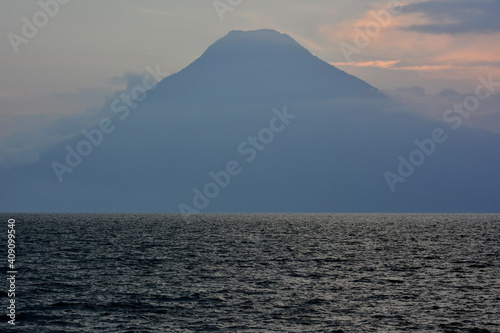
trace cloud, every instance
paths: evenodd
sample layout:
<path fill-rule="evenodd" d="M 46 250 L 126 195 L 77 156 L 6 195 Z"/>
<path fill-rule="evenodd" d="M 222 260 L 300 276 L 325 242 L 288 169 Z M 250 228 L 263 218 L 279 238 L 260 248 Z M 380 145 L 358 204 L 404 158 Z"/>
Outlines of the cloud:
<path fill-rule="evenodd" d="M 397 60 L 391 60 L 387 61 L 383 60 L 377 60 L 375 61 L 353 62 L 342 62 L 330 63 L 331 65 L 336 66 L 345 66 L 366 67 L 370 67 L 387 68 L 391 68 L 395 65 L 401 61 Z"/>
<path fill-rule="evenodd" d="M 82 115 L 59 115 L 39 114 L 37 115 L 30 115 L 20 116 L 15 119 L 17 130 L 5 138 L 0 142 L 0 167 L 12 167 L 31 164 L 37 162 L 40 158 L 40 154 L 55 145 L 77 134 L 88 121 L 88 116 Z"/>
<path fill-rule="evenodd" d="M 160 10 L 156 10 L 148 8 L 134 7 L 136 8 L 131 8 L 138 11 L 139 11 L 148 13 L 153 14 L 171 16 L 175 16 L 176 14 L 172 12 L 168 12 Z"/>
<path fill-rule="evenodd" d="M 453 1 L 438 0 L 434 1 L 413 1 L 403 5 L 401 14 L 393 15 L 389 23 L 377 33 L 372 33 L 366 46 L 351 54 L 351 60 L 347 61 L 341 44 L 356 46 L 356 40 L 360 43 L 367 39 L 359 37 L 367 25 L 374 22 L 373 10 L 378 13 L 384 9 L 384 3 L 376 4 L 368 7 L 354 18 L 318 26 L 318 33 L 337 47 L 332 49 L 330 55 L 325 56 L 328 62 L 382 89 L 394 89 L 394 85 L 390 80 L 401 85 L 424 85 L 428 91 L 437 92 L 448 87 L 464 91 L 472 90 L 476 83 L 478 77 L 492 74 L 496 77 L 500 77 L 500 45 L 496 42 L 500 37 L 500 21 L 496 17 L 493 23 L 490 18 L 500 11 L 492 1 L 467 1 L 459 0 Z M 461 24 L 464 30 L 479 30 L 479 25 L 473 25 L 477 20 L 488 33 L 425 33 L 412 27 L 434 24 Z"/>
<path fill-rule="evenodd" d="M 496 0 L 478 0 L 474 1 L 466 0 L 434 0 L 417 3 L 414 3 L 403 6 L 403 13 L 408 14 L 419 14 L 425 18 L 428 22 L 419 24 L 411 24 L 402 28 L 406 30 L 432 34 L 452 34 L 475 33 L 492 33 L 500 31 L 500 21 L 497 16 L 500 12 L 500 1 Z"/>
<path fill-rule="evenodd" d="M 397 60 L 375 60 L 371 61 L 363 61 L 341 62 L 333 62 L 329 64 L 336 66 L 364 67 L 372 67 L 386 69 L 406 71 L 415 71 L 420 73 L 424 72 L 428 72 L 448 70 L 454 70 L 463 69 L 464 66 L 446 65 L 405 65 L 403 61 Z"/>
<path fill-rule="evenodd" d="M 398 88 L 397 90 L 400 92 L 406 93 L 410 94 L 414 96 L 418 96 L 422 97 L 426 95 L 426 92 L 424 88 L 419 86 L 411 86 L 413 87 L 408 87 Z"/>
<path fill-rule="evenodd" d="M 453 108 L 455 104 L 462 104 L 466 98 L 474 95 L 474 93 L 463 93 L 451 88 L 447 88 L 435 94 L 428 94 L 425 89 L 419 86 L 405 87 L 392 90 L 386 90 L 383 92 L 397 102 L 396 107 L 391 111 L 400 112 L 406 112 L 443 122 L 443 115 L 446 110 Z M 463 120 L 465 125 L 469 127 L 487 130 L 494 132 L 500 133 L 500 94 L 497 93 L 482 101 L 479 106 L 479 109 Z"/>
<path fill-rule="evenodd" d="M 108 97 L 103 104 L 90 107 L 84 112 L 69 114 L 55 114 L 47 113 L 15 115 L 9 114 L 0 114 L 0 130 L 5 131 L 0 137 L 0 169 L 32 164 L 39 161 L 41 154 L 64 141 L 81 134 L 82 130 L 95 127 L 104 117 L 110 118 L 115 116 L 109 106 L 111 101 L 125 91 L 129 91 L 133 87 L 141 84 L 144 75 L 128 72 L 122 77 L 116 77 L 111 79 L 117 83 L 126 85 L 125 89 L 108 93 Z M 65 93 L 57 94 L 56 98 L 65 100 L 69 103 L 82 103 L 92 95 L 102 97 L 102 90 L 82 88 L 77 93 Z"/>

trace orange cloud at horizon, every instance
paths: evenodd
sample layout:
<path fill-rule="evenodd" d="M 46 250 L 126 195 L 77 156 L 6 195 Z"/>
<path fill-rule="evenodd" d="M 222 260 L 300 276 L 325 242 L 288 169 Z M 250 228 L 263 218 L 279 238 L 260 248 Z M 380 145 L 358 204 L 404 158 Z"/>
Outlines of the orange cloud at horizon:
<path fill-rule="evenodd" d="M 454 35 L 448 34 L 431 34 L 405 30 L 408 26 L 431 23 L 428 18 L 420 14 L 407 14 L 403 13 L 390 16 L 390 20 L 386 20 L 384 26 L 378 22 L 380 29 L 366 30 L 365 27 L 373 27 L 377 22 L 372 9 L 365 12 L 361 18 L 334 24 L 323 25 L 318 28 L 318 32 L 326 39 L 338 46 L 336 54 L 343 56 L 342 60 L 330 62 L 333 66 L 372 67 L 393 71 L 411 71 L 423 77 L 467 81 L 492 73 L 500 78 L 500 33 L 480 34 L 467 33 Z M 345 52 L 341 48 L 342 44 L 352 46 L 356 52 L 351 51 L 352 59 L 345 58 Z M 363 39 L 362 34 L 369 37 L 369 42 L 361 48 L 359 41 Z M 383 11 L 387 4 L 381 3 L 375 8 L 375 12 Z"/>
<path fill-rule="evenodd" d="M 394 65 L 400 62 L 399 60 L 391 60 L 387 61 L 381 60 L 376 61 L 354 62 L 331 62 L 330 64 L 334 66 L 346 66 L 365 67 L 369 67 L 388 68 L 393 68 Z"/>

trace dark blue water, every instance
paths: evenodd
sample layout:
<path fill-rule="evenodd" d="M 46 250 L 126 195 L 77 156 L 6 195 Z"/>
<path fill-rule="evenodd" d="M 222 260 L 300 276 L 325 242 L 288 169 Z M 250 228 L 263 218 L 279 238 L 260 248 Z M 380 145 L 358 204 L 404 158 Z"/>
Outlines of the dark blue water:
<path fill-rule="evenodd" d="M 179 215 L 0 214 L 6 228 L 8 218 L 16 218 L 18 290 L 17 326 L 12 330 L 2 321 L 0 329 L 9 328 L 11 332 L 500 332 L 500 215 L 329 215 L 325 214 L 287 215 L 206 215 L 187 224 Z M 2 307 L 7 304 L 6 292 L 2 290 Z M 5 231 L 1 236 L 2 244 L 6 244 Z"/>

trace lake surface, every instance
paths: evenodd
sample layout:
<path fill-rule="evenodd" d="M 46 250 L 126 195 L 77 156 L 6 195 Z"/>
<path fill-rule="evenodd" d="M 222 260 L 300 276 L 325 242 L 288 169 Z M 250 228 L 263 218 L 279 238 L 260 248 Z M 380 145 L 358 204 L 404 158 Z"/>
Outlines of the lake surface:
<path fill-rule="evenodd" d="M 16 219 L 17 310 L 16 327 L 11 329 L 5 321 L 0 326 L 14 332 L 489 332 L 500 332 L 500 215 L 328 214 L 205 214 L 185 222 L 180 215 L 156 214 L 0 214 L 6 230 L 9 217 Z M 3 252 L 7 256 L 5 231 L 1 236 Z M 1 292 L 3 305 L 7 305 L 7 295 L 5 287 Z"/>

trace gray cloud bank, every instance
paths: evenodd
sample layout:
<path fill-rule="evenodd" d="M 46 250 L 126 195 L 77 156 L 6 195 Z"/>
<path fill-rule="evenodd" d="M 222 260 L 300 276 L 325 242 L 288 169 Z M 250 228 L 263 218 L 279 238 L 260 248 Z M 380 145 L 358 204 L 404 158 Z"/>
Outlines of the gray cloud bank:
<path fill-rule="evenodd" d="M 499 18 L 500 10 L 500 1 L 496 0 L 478 0 L 474 1 L 466 0 L 436 0 L 410 4 L 403 7 L 403 12 L 407 14 L 415 13 L 419 13 L 426 16 L 436 23 L 413 25 L 405 27 L 405 30 L 434 34 L 452 34 L 475 33 L 492 33 L 500 31 L 500 22 Z"/>
<path fill-rule="evenodd" d="M 117 115 L 111 111 L 110 103 L 122 93 L 127 91 L 141 82 L 143 75 L 134 73 L 127 73 L 122 77 L 112 79 L 116 81 L 126 82 L 127 89 L 118 91 L 106 100 L 103 105 L 90 107 L 85 113 L 71 114 L 47 114 L 25 115 L 15 117 L 14 125 L 15 129 L 13 133 L 0 140 L 0 168 L 8 168 L 32 164 L 40 161 L 40 154 L 65 141 L 81 134 L 82 130 L 90 129 L 98 125 L 99 121 L 106 117 L 111 118 Z M 82 104 L 82 100 L 91 98 L 84 96 L 95 91 L 97 89 L 82 89 L 82 92 L 77 94 L 59 94 L 57 98 L 63 98 L 69 101 L 73 100 L 77 104 Z"/>

